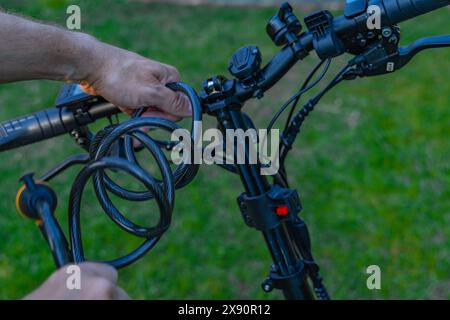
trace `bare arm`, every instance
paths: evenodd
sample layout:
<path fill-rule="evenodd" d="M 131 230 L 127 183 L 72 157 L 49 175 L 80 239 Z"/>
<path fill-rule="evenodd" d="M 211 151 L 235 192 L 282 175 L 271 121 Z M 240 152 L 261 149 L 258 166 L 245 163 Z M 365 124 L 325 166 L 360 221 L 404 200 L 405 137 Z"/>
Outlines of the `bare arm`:
<path fill-rule="evenodd" d="M 60 28 L 31 21 L 12 15 L 0 12 L 0 83 L 37 79 L 46 79 L 86 84 L 95 93 L 102 96 L 129 113 L 134 109 L 144 106 L 152 107 L 147 115 L 161 116 L 173 120 L 190 115 L 190 106 L 185 96 L 173 92 L 165 87 L 166 83 L 178 81 L 180 77 L 178 72 L 175 68 L 143 57 L 137 54 L 103 43 L 86 34 L 67 31 Z"/>
<path fill-rule="evenodd" d="M 45 79 L 80 82 L 89 78 L 88 64 L 83 64 L 82 61 L 90 61 L 93 67 L 99 67 L 99 62 L 97 58 L 100 49 L 95 40 L 89 36 L 81 33 L 72 33 L 56 27 L 37 23 L 4 13 L 0 13 L 0 40 L 2 44 L 0 52 L 0 82 L 7 82 L 36 79 Z"/>

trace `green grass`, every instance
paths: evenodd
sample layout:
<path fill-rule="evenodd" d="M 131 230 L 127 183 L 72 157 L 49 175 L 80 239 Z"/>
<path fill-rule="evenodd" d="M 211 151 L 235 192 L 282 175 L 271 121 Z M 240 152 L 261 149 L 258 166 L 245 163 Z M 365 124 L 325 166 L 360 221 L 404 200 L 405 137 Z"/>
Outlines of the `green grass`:
<path fill-rule="evenodd" d="M 303 217 L 310 225 L 314 252 L 332 297 L 340 299 L 419 298 L 450 298 L 450 142 L 448 138 L 450 134 L 450 49 L 423 53 L 403 71 L 389 76 L 344 83 L 326 97 L 306 123 L 288 163 L 291 181 L 299 190 L 304 206 Z M 267 274 L 270 258 L 261 235 L 245 226 L 234 203 L 241 190 L 239 179 L 214 167 L 204 167 L 193 184 L 177 193 L 173 224 L 156 248 L 138 263 L 120 272 L 120 284 L 135 298 L 147 299 L 202 298 L 282 298 L 278 293 L 267 295 L 261 292 L 259 284 Z M 260 47 L 266 59 L 277 51 L 264 32 L 265 23 L 275 9 L 248 9 L 152 5 L 119 1 L 0 1 L 0 6 L 34 18 L 64 24 L 66 3 L 81 3 L 83 29 L 102 40 L 179 67 L 184 80 L 198 88 L 202 80 L 214 74 L 226 74 L 228 58 L 238 47 L 252 43 Z M 61 138 L 2 154 L 0 164 L 0 298 L 20 298 L 39 284 L 53 271 L 52 261 L 44 242 L 33 224 L 20 218 L 15 212 L 14 199 L 18 178 L 27 171 L 42 172 L 64 158 L 79 151 L 69 137 Z M 83 211 L 83 232 L 88 258 L 111 258 L 127 252 L 140 242 L 123 234 L 100 212 L 91 191 L 86 196 Z M 51 105 L 61 84 L 44 81 L 0 85 L 0 119 L 7 120 Z M 262 100 L 249 103 L 246 109 L 261 127 L 266 125 L 279 105 L 293 93 L 318 58 L 312 56 L 289 73 L 287 77 Z M 404 24 L 404 43 L 422 36 L 448 33 L 449 12 L 444 10 Z M 58 216 L 66 227 L 67 197 L 77 169 L 51 183 L 59 195 Z M 382 271 L 382 290 L 372 292 L 366 288 L 366 266 L 378 264 Z M 154 206 L 133 208 L 121 203 L 121 207 L 143 223 L 151 219 Z M 335 61 L 334 71 L 349 57 Z"/>

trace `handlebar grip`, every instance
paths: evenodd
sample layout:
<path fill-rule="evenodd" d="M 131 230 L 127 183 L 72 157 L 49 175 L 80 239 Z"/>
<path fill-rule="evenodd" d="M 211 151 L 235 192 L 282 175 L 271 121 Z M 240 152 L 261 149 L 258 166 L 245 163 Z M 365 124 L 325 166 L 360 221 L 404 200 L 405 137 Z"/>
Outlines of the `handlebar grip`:
<path fill-rule="evenodd" d="M 391 24 L 399 23 L 427 13 L 446 6 L 450 5 L 450 0 L 382 0 L 382 5 L 385 11 L 385 15 Z"/>
<path fill-rule="evenodd" d="M 93 122 L 98 119 L 112 115 L 121 112 L 118 108 L 106 102 L 104 102 L 93 106 L 83 114 L 76 114 L 68 108 L 65 107 L 61 108 L 55 107 L 29 115 L 10 120 L 0 123 L 0 151 L 8 150 L 58 136 L 70 132 L 79 127 Z"/>
<path fill-rule="evenodd" d="M 70 113 L 68 112 L 64 114 L 63 109 L 53 108 L 11 120 L 0 123 L 0 151 L 8 150 L 56 136 L 64 133 L 68 131 L 64 125 L 60 116 L 61 115 L 65 118 L 70 118 Z"/>

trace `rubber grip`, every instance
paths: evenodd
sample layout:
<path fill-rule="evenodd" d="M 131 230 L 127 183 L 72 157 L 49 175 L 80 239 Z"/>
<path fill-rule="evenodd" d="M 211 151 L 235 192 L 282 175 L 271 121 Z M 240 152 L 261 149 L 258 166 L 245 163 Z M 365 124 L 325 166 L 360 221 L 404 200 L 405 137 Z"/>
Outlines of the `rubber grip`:
<path fill-rule="evenodd" d="M 386 14 L 386 18 L 388 18 L 390 23 L 393 24 L 399 23 L 416 17 L 433 11 L 446 6 L 450 5 L 450 0 L 382 0 L 383 6 Z"/>
<path fill-rule="evenodd" d="M 55 108 L 46 110 L 29 115 L 0 123 L 0 151 L 8 150 L 42 140 L 67 132 L 66 128 L 62 122 L 61 114 L 61 110 Z M 70 116 L 70 114 L 66 114 L 66 116 Z"/>
<path fill-rule="evenodd" d="M 52 108 L 22 117 L 0 123 L 0 151 L 8 150 L 58 136 L 70 132 L 75 129 L 93 122 L 98 119 L 108 117 L 115 114 L 120 113 L 120 109 L 109 103 L 101 101 L 93 105 L 83 113 L 75 113 L 68 108 Z"/>

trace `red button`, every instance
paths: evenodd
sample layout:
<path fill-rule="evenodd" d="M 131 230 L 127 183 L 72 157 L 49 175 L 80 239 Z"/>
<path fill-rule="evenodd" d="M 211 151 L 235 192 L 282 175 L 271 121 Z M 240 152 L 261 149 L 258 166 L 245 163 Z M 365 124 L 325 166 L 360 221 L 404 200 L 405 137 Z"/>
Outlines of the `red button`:
<path fill-rule="evenodd" d="M 276 207 L 276 214 L 279 216 L 285 216 L 289 214 L 289 207 L 286 205 L 282 206 L 280 206 Z"/>

